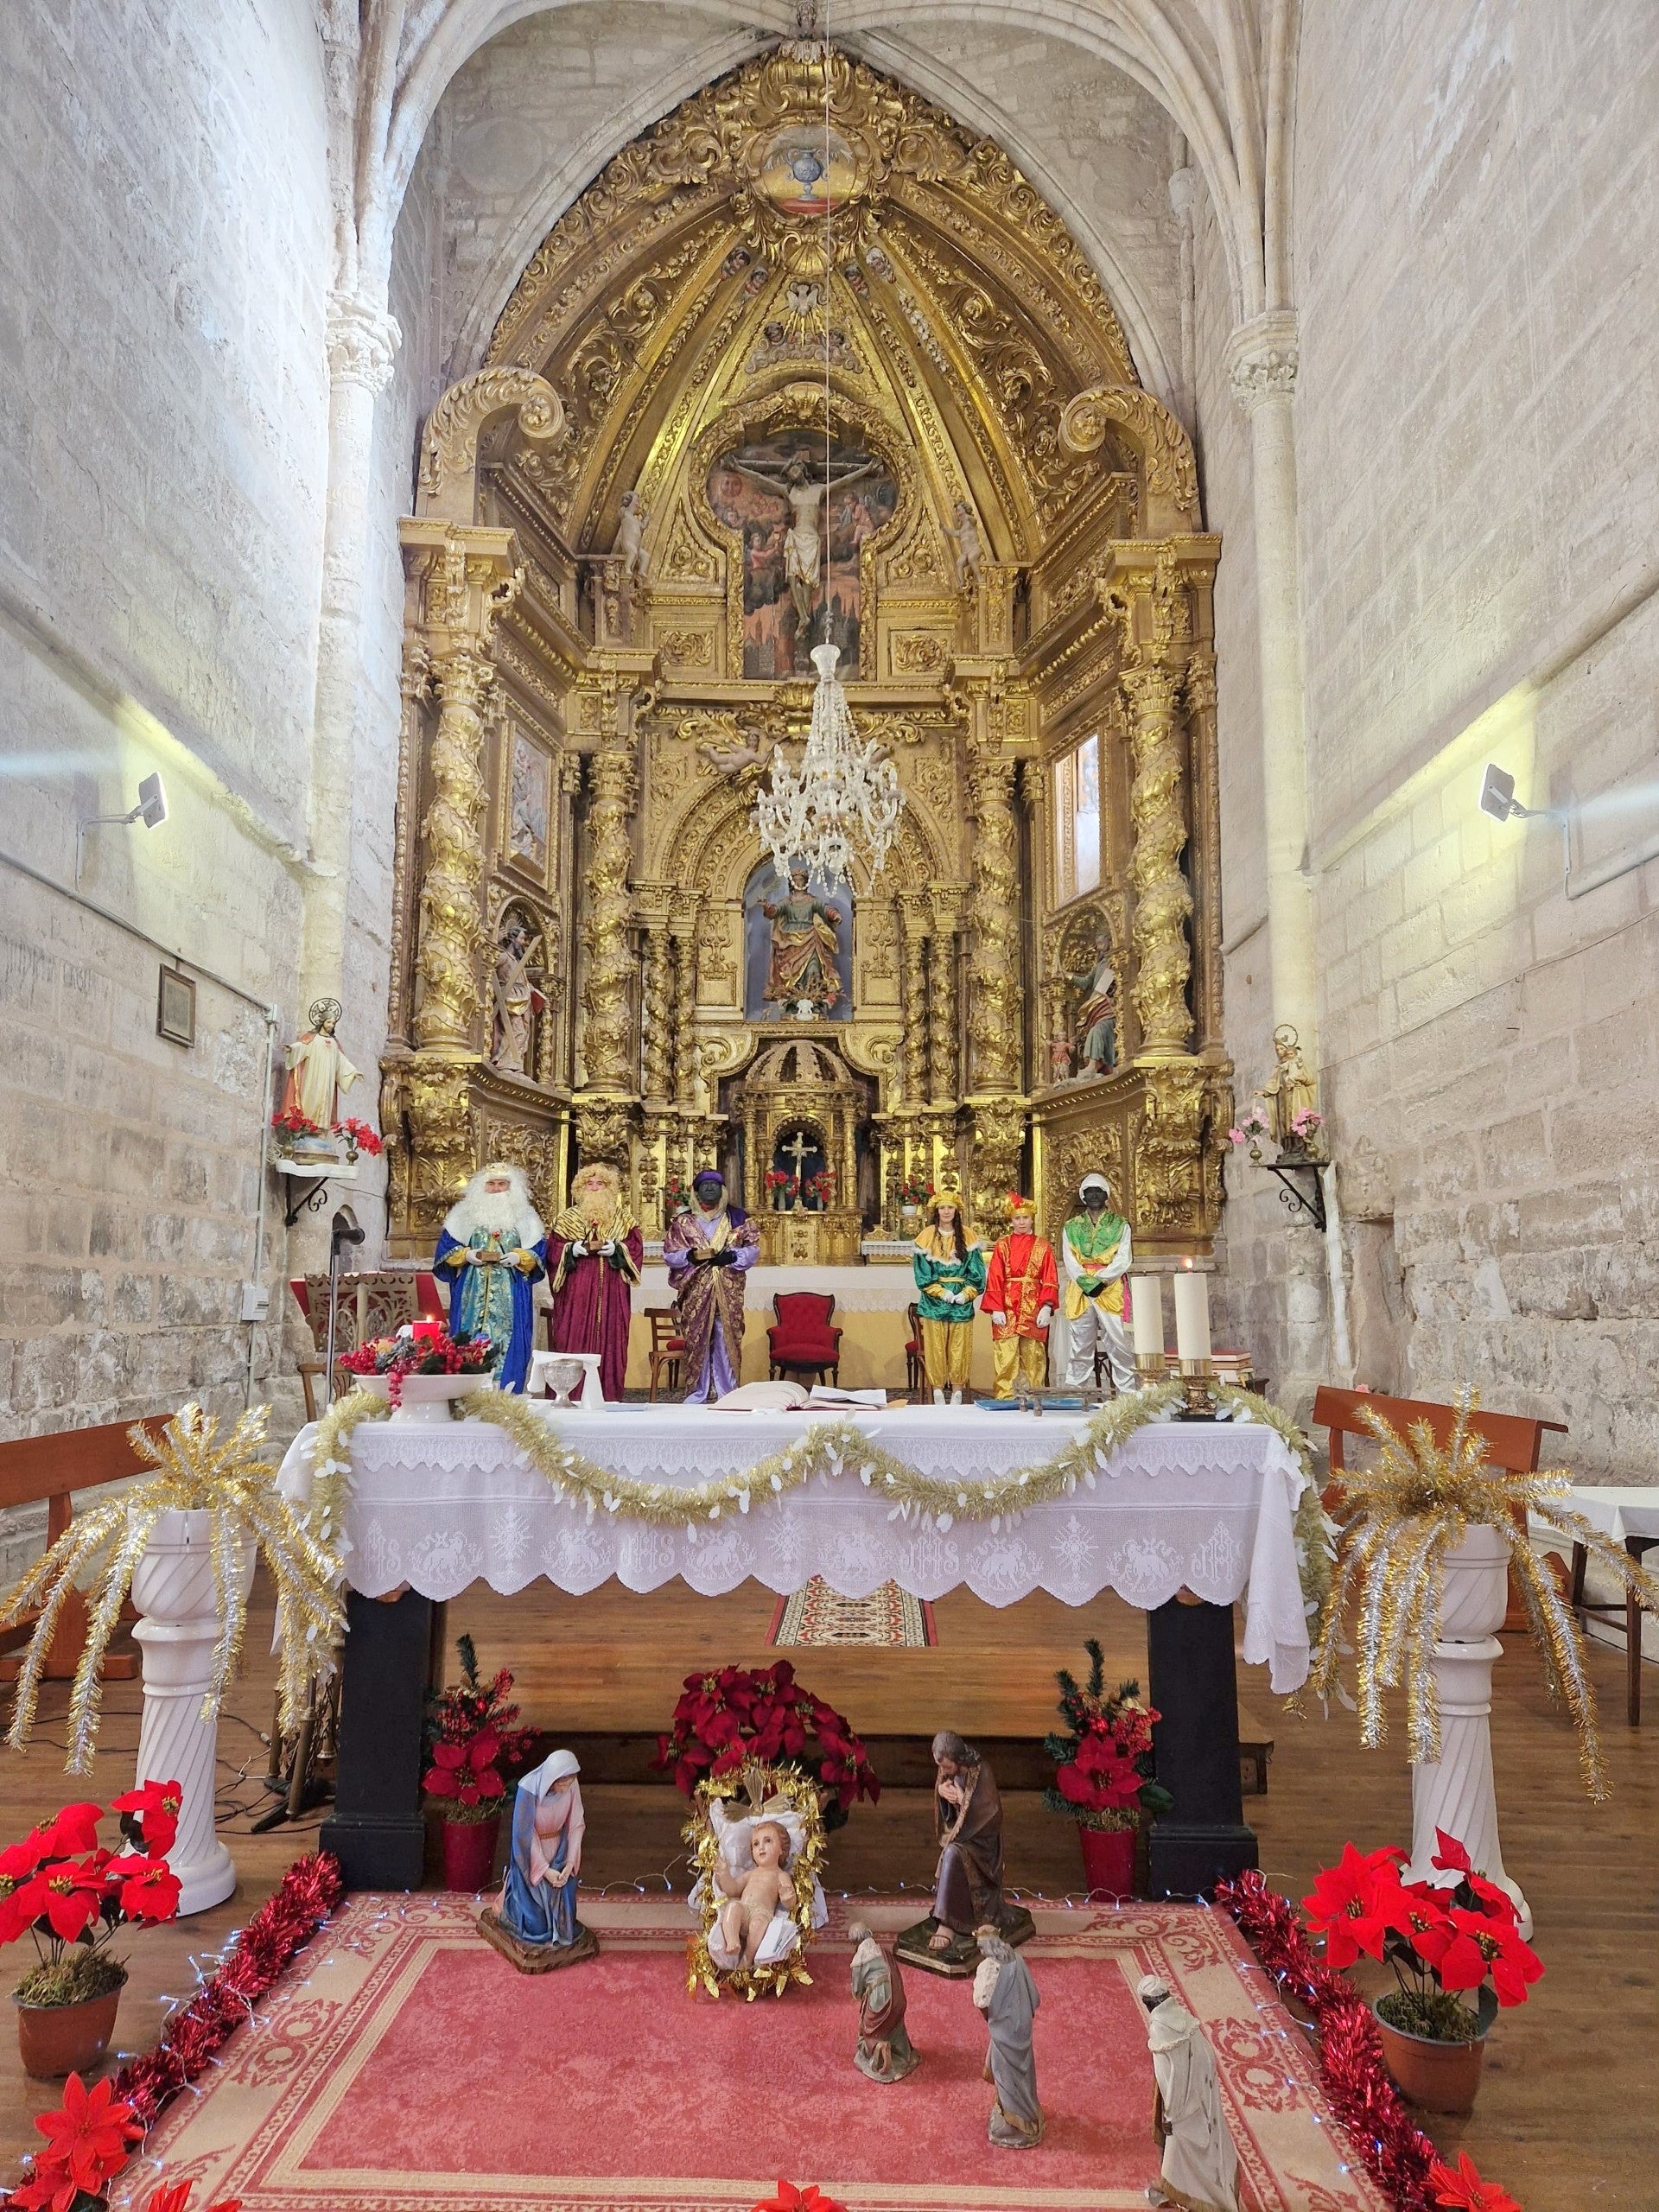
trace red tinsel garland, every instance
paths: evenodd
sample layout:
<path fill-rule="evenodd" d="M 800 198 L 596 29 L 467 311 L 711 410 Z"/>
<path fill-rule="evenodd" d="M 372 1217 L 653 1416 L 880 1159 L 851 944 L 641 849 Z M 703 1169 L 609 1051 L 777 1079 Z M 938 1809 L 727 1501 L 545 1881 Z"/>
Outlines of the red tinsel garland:
<path fill-rule="evenodd" d="M 149 2128 L 181 2088 L 199 2076 L 233 2030 L 248 2019 L 254 2006 L 320 1927 L 343 1892 L 339 1861 L 327 1853 L 305 1856 L 289 1867 L 278 1889 L 251 1918 L 213 1974 L 168 2024 L 156 2050 L 130 2063 L 115 2078 L 116 2094 L 133 2105 L 136 2116 Z"/>
<path fill-rule="evenodd" d="M 1343 1974 L 1319 1963 L 1292 1904 L 1272 1890 L 1254 1869 L 1217 1888 L 1216 1902 L 1229 1910 L 1265 1970 L 1312 2012 L 1318 2030 L 1320 2077 L 1335 2113 L 1367 2170 L 1401 2212 L 1434 2212 L 1435 2198 L 1429 2192 L 1430 2174 L 1438 2155 L 1432 2142 L 1415 2126 L 1384 2065 L 1380 2038 L 1368 2003 Z"/>

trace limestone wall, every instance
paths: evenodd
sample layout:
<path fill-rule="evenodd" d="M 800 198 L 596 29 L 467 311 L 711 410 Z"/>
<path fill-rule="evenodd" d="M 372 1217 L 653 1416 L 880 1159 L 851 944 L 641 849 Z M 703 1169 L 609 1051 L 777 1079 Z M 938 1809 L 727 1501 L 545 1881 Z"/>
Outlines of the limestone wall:
<path fill-rule="evenodd" d="M 1305 13 L 1294 175 L 1302 369 L 1297 402 L 1313 842 L 1324 974 L 1325 1045 L 1336 1147 L 1360 1211 L 1358 1305 L 1382 1360 L 1389 1282 L 1404 1291 L 1395 1336 L 1412 1389 L 1437 1396 L 1472 1381 L 1492 1404 L 1567 1419 L 1574 1462 L 1651 1475 L 1659 1462 L 1659 1417 L 1650 1384 L 1659 1344 L 1659 1097 L 1654 1014 L 1659 866 L 1628 873 L 1580 899 L 1563 897 L 1560 835 L 1549 823 L 1495 824 L 1476 805 L 1484 762 L 1505 765 L 1532 805 L 1586 805 L 1575 874 L 1633 850 L 1657 830 L 1654 517 L 1659 511 L 1659 55 L 1645 12 L 1598 0 L 1567 9 L 1503 0 L 1449 10 L 1437 0 Z"/>
<path fill-rule="evenodd" d="M 172 813 L 162 829 L 100 829 L 86 842 L 86 895 L 281 1012 L 289 1032 L 300 926 L 326 430 L 323 305 L 329 264 L 319 46 L 307 0 L 251 0 L 153 16 L 105 9 L 0 10 L 0 59 L 10 126 L 0 137 L 0 344 L 9 401 L 0 417 L 0 723 L 5 779 L 0 850 L 73 887 L 77 818 L 130 806 L 141 776 L 162 771 Z M 201 980 L 194 1049 L 156 1037 L 157 952 L 0 861 L 0 1437 L 171 1407 L 190 1391 L 239 1408 L 250 1357 L 262 1378 L 272 1344 L 238 1319 L 257 1233 L 266 1029 L 258 1006 Z M 281 1230 L 266 1245 L 271 1281 L 283 1262 Z"/>

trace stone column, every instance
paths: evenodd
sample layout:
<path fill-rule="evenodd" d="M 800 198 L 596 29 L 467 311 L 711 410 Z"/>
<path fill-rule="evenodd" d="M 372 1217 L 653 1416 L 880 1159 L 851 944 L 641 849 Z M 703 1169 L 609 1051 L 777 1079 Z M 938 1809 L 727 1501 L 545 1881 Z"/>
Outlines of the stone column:
<path fill-rule="evenodd" d="M 1294 1024 L 1310 1066 L 1317 1069 L 1318 1003 L 1308 840 L 1297 488 L 1293 397 L 1298 367 L 1297 321 L 1293 312 L 1267 314 L 1235 331 L 1227 351 L 1232 390 L 1250 425 L 1256 566 L 1263 783 L 1273 1020 Z"/>
<path fill-rule="evenodd" d="M 612 733 L 588 762 L 588 851 L 584 879 L 582 923 L 587 959 L 582 1030 L 583 1092 L 577 1106 L 578 1138 L 584 1155 L 626 1161 L 630 1135 L 632 1058 L 628 987 L 634 963 L 630 944 L 630 823 L 638 787 L 631 741 Z"/>
<path fill-rule="evenodd" d="M 1129 705 L 1129 739 L 1134 771 L 1129 799 L 1133 841 L 1128 872 L 1134 900 L 1130 928 L 1137 962 L 1132 995 L 1141 1033 L 1141 1053 L 1156 1058 L 1186 1052 L 1192 1027 L 1186 992 L 1192 962 L 1185 926 L 1192 911 L 1191 892 L 1179 861 L 1187 834 L 1182 802 L 1182 762 L 1174 721 L 1179 672 L 1164 650 L 1136 646 L 1120 680 Z"/>
<path fill-rule="evenodd" d="M 358 720 L 365 691 L 361 644 L 370 530 L 370 481 L 376 400 L 389 383 L 400 334 L 394 318 L 360 296 L 335 291 L 327 301 L 327 350 L 329 375 L 328 454 L 308 829 L 315 871 L 307 879 L 302 951 L 300 1002 L 341 995 L 352 842 L 353 791 L 358 747 Z"/>

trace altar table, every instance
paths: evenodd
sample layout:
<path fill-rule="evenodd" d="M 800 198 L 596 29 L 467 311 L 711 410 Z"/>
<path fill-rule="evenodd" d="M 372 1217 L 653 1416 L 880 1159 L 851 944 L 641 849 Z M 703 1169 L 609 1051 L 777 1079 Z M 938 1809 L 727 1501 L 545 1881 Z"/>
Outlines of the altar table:
<path fill-rule="evenodd" d="M 661 1529 L 562 1499 L 498 1427 L 465 1421 L 438 1428 L 377 1421 L 354 1432 L 347 1540 L 348 1612 L 336 1807 L 322 1834 L 354 1886 L 413 1886 L 421 1877 L 420 1727 L 434 1605 L 480 1580 L 507 1593 L 541 1576 L 575 1595 L 614 1577 L 641 1592 L 676 1577 L 708 1596 L 754 1580 L 783 1594 L 818 1573 L 846 1596 L 865 1595 L 889 1578 L 930 1600 L 962 1586 L 1001 1606 L 1039 1588 L 1082 1608 L 1109 1589 L 1148 1614 L 1149 1696 L 1158 1711 L 1158 1770 L 1176 1805 L 1152 1834 L 1154 1891 L 1193 1894 L 1255 1862 L 1240 1796 L 1232 1603 L 1243 1601 L 1245 1661 L 1267 1664 L 1274 1691 L 1295 1690 L 1309 1670 L 1308 1631 L 1296 1568 L 1293 1522 L 1305 1478 L 1274 1430 L 1248 1423 L 1148 1423 L 1110 1456 L 1094 1483 L 1001 1523 L 957 1518 L 948 1531 L 899 1518 L 854 1466 L 690 1531 Z M 784 1447 L 827 1415 L 629 1405 L 543 1416 L 596 1465 L 647 1481 L 689 1486 L 740 1471 Z M 842 1417 L 918 1471 L 962 1484 L 1046 1460 L 1084 1425 L 1077 1416 L 895 1406 Z M 283 1461 L 283 1490 L 303 1494 L 313 1430 L 304 1430 Z"/>

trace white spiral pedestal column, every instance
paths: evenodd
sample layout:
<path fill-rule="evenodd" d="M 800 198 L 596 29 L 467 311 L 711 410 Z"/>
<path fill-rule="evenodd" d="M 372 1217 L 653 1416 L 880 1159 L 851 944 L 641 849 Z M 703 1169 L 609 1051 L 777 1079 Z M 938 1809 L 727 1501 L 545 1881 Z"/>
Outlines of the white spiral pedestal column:
<path fill-rule="evenodd" d="M 1531 1916 L 1524 1895 L 1503 1868 L 1490 1734 L 1492 1667 L 1503 1650 L 1494 1633 L 1506 1614 L 1510 1547 L 1496 1529 L 1477 1526 L 1446 1560 L 1440 1639 L 1433 1649 L 1440 1714 L 1441 1759 L 1413 1766 L 1413 1853 L 1404 1878 L 1453 1886 L 1457 1877 L 1433 1868 L 1437 1827 L 1462 1842 L 1475 1869 L 1507 1891 L 1516 1904 L 1523 1939 L 1531 1934 Z"/>
<path fill-rule="evenodd" d="M 206 1510 L 179 1510 L 160 1516 L 132 1580 L 132 1598 L 142 1618 L 133 1630 L 143 1653 L 143 1702 L 136 1782 L 177 1780 L 183 1790 L 178 1832 L 167 1859 L 181 1883 L 180 1916 L 204 1911 L 231 1896 L 237 1877 L 230 1854 L 215 1833 L 218 1719 L 203 1719 L 200 1707 L 211 1683 L 213 1656 L 219 1629 L 211 1549 L 212 1516 Z M 254 1564 L 252 1546 L 244 1544 L 244 1589 L 251 1583 Z"/>

